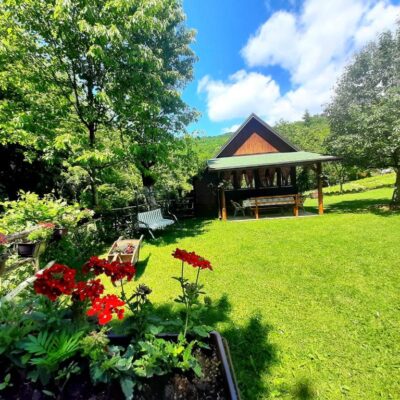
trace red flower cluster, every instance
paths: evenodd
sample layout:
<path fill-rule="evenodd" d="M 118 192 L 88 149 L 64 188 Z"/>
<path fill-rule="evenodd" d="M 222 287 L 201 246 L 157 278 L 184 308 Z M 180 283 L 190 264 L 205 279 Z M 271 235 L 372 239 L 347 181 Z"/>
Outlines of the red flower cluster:
<path fill-rule="evenodd" d="M 124 313 L 124 308 L 119 308 L 125 305 L 125 303 L 115 295 L 106 295 L 106 296 L 92 300 L 92 306 L 88 310 L 86 315 L 91 316 L 97 315 L 98 321 L 101 326 L 111 321 L 113 312 L 117 315 L 118 319 L 123 319 Z"/>
<path fill-rule="evenodd" d="M 87 299 L 91 300 L 91 306 L 86 314 L 90 316 L 97 315 L 99 324 L 103 325 L 109 322 L 112 318 L 114 312 L 121 320 L 124 315 L 124 308 L 120 308 L 126 304 L 115 295 L 107 295 L 101 298 L 104 291 L 104 287 L 100 279 L 93 279 L 86 282 L 75 282 L 76 271 L 64 265 L 59 264 L 55 264 L 41 273 L 36 274 L 37 279 L 34 283 L 34 288 L 37 293 L 47 296 L 51 301 L 55 301 L 61 294 L 71 295 L 73 301 L 83 301 Z M 129 263 L 109 263 L 105 260 L 101 260 L 96 257 L 92 257 L 89 262 L 85 265 L 86 273 L 93 272 L 97 275 L 104 273 L 111 278 L 112 282 L 125 277 L 130 281 L 137 270 Z"/>
<path fill-rule="evenodd" d="M 104 291 L 104 287 L 99 278 L 94 280 L 90 280 L 86 282 L 77 282 L 73 291 L 72 296 L 73 300 L 77 300 L 82 301 L 89 299 L 92 301 L 98 298 Z"/>
<path fill-rule="evenodd" d="M 51 301 L 55 301 L 61 294 L 65 294 L 70 295 L 75 287 L 75 279 L 76 271 L 64 265 L 60 264 L 54 264 L 53 266 L 47 269 L 41 273 L 36 274 L 37 279 L 34 283 L 34 289 L 36 293 L 46 295 Z"/>
<path fill-rule="evenodd" d="M 126 262 L 122 263 L 115 261 L 111 262 L 111 263 L 104 259 L 100 259 L 97 257 L 91 257 L 89 261 L 83 267 L 82 271 L 84 274 L 93 273 L 96 275 L 99 275 L 103 273 L 107 276 L 110 277 L 112 282 L 114 283 L 119 280 L 126 278 L 130 282 L 136 272 L 135 268 L 130 262 Z"/>
<path fill-rule="evenodd" d="M 213 270 L 210 261 L 207 260 L 198 255 L 194 252 L 188 252 L 185 250 L 179 249 L 177 248 L 172 254 L 173 257 L 189 264 L 196 268 Z"/>
<path fill-rule="evenodd" d="M 4 245 L 8 243 L 8 241 L 6 235 L 2 233 L 0 233 L 0 245 Z"/>
<path fill-rule="evenodd" d="M 85 274 L 93 273 L 95 276 L 102 274 L 106 265 L 110 263 L 105 259 L 100 259 L 96 256 L 92 256 L 87 263 L 83 265 L 82 269 L 82 273 Z"/>

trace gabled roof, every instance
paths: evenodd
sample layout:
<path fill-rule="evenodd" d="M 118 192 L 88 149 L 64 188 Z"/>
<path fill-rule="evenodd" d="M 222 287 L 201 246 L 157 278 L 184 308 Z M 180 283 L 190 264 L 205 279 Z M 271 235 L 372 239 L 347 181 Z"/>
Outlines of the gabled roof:
<path fill-rule="evenodd" d="M 240 137 L 243 136 L 246 140 L 252 132 L 253 134 L 253 129 L 250 127 L 258 124 L 259 129 L 256 133 L 264 137 L 265 141 L 270 141 L 271 138 L 280 145 L 284 147 L 281 151 L 288 152 L 295 152 L 300 150 L 286 138 L 285 138 L 259 117 L 256 114 L 252 113 L 233 134 L 228 140 L 220 149 L 214 158 L 224 157 L 230 148 L 234 148 L 243 143 L 245 141 Z"/>
<path fill-rule="evenodd" d="M 209 170 L 213 171 L 222 170 L 229 170 L 246 168 L 250 168 L 274 166 L 284 166 L 305 165 L 317 162 L 337 161 L 339 158 L 334 156 L 324 155 L 309 152 L 300 151 L 296 152 L 276 153 L 271 153 L 226 157 L 221 157 L 212 159 L 207 162 Z"/>

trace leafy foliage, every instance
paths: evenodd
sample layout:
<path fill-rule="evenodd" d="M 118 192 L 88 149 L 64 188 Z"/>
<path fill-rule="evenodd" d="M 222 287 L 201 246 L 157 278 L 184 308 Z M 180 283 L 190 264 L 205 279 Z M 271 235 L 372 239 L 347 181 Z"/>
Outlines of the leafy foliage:
<path fill-rule="evenodd" d="M 0 219 L 0 231 L 8 233 L 18 232 L 34 226 L 41 222 L 50 222 L 56 225 L 68 228 L 74 228 L 82 219 L 89 218 L 94 214 L 89 210 L 81 210 L 80 205 L 77 203 L 70 205 L 63 199 L 57 199 L 51 194 L 47 194 L 41 198 L 35 193 L 21 191 L 18 199 L 13 201 L 7 201 L 0 203 L 4 210 L 5 210 Z"/>
<path fill-rule="evenodd" d="M 329 121 L 325 115 L 316 115 L 312 116 L 307 113 L 304 116 L 302 121 L 288 122 L 281 120 L 275 125 L 275 129 L 294 144 L 304 151 L 307 151 L 319 153 L 325 153 L 326 149 L 324 142 L 330 133 Z"/>
<path fill-rule="evenodd" d="M 332 134 L 328 141 L 328 147 L 337 154 L 342 155 L 345 161 L 351 165 L 358 165 L 369 168 L 380 168 L 393 167 L 397 172 L 396 187 L 399 194 L 400 182 L 400 116 L 399 112 L 400 102 L 400 63 L 398 55 L 400 40 L 400 29 L 395 34 L 385 32 L 359 52 L 347 67 L 335 90 L 335 95 L 327 110 L 331 126 Z M 400 197 L 393 195 L 393 203 L 400 204 Z"/>
<path fill-rule="evenodd" d="M 5 144 L 12 143 L 23 145 L 26 157 L 32 159 L 39 154 L 50 163 L 61 163 L 63 180 L 88 198 L 95 208 L 101 204 L 98 196 L 111 193 L 110 186 L 118 190 L 125 185 L 115 184 L 112 177 L 128 178 L 126 164 L 136 165 L 137 169 L 129 167 L 128 174 L 145 177 L 151 174 L 151 169 L 167 160 L 171 146 L 176 146 L 175 135 L 185 131 L 185 126 L 197 116 L 181 99 L 181 90 L 192 77 L 195 58 L 190 46 L 195 33 L 186 28 L 181 2 L 177 0 L 161 1 L 131 0 L 127 1 L 101 0 L 90 1 L 76 0 L 62 2 L 54 0 L 46 2 L 39 0 L 18 1 L 6 0 L 0 4 L 0 33 L 3 39 L 0 48 L 0 58 L 2 62 L 0 112 L 1 142 Z M 127 179 L 125 187 L 133 188 L 135 179 Z"/>
<path fill-rule="evenodd" d="M 34 382 L 39 377 L 44 385 L 49 382 L 52 373 L 56 371 L 61 363 L 70 358 L 77 353 L 80 347 L 80 341 L 84 332 L 78 330 L 71 332 L 63 329 L 61 332 L 53 331 L 54 332 L 44 331 L 39 332 L 37 336 L 30 335 L 18 345 L 28 353 L 23 358 L 24 363 L 28 362 L 37 368 L 30 373 L 30 377 Z"/>
<path fill-rule="evenodd" d="M 149 340 L 139 342 L 139 346 L 141 357 L 134 362 L 134 369 L 136 374 L 141 377 L 149 378 L 158 375 L 164 375 L 176 368 L 186 371 L 191 369 L 195 372 L 197 376 L 201 376 L 201 367 L 197 360 L 193 354 L 193 348 L 196 344 L 196 341 L 187 342 L 185 337 L 181 332 L 176 343 L 162 338 L 149 337 Z"/>

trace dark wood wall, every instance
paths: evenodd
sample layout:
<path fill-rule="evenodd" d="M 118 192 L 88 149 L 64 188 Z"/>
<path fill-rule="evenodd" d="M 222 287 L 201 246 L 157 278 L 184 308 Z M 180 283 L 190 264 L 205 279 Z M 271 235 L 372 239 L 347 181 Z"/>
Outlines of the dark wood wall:
<path fill-rule="evenodd" d="M 218 217 L 218 212 L 219 208 L 217 190 L 218 183 L 223 179 L 224 175 L 227 176 L 231 173 L 205 171 L 201 176 L 197 177 L 194 181 L 194 186 L 195 208 L 197 216 L 207 216 Z M 255 188 L 239 188 L 237 178 L 233 188 L 225 190 L 228 213 L 232 212 L 231 200 L 240 202 L 251 197 L 264 196 L 271 196 L 287 194 L 297 194 L 298 190 L 296 182 L 296 168 L 291 166 L 290 170 L 291 180 L 291 184 L 287 186 L 281 186 L 281 181 L 278 173 L 278 186 L 270 187 L 260 187 L 260 182 L 258 178 L 258 169 L 253 170 L 253 174 L 255 178 Z"/>

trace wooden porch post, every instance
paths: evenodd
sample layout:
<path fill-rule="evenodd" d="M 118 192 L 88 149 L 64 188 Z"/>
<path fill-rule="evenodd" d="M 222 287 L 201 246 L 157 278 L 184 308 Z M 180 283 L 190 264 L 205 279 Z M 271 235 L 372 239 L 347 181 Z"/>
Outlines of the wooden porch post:
<path fill-rule="evenodd" d="M 258 204 L 258 200 L 256 197 L 255 202 L 256 209 L 255 207 L 255 213 L 256 219 L 259 219 L 259 213 Z"/>
<path fill-rule="evenodd" d="M 294 216 L 297 217 L 299 216 L 299 196 L 297 193 L 294 197 L 295 203 L 293 213 L 294 211 Z"/>
<path fill-rule="evenodd" d="M 222 215 L 222 220 L 226 221 L 227 219 L 226 202 L 225 192 L 223 188 L 221 190 L 221 197 Z"/>
<path fill-rule="evenodd" d="M 323 201 L 323 190 L 322 171 L 322 163 L 320 162 L 318 163 L 317 164 L 317 170 L 318 190 L 318 212 L 321 216 L 324 212 Z"/>

